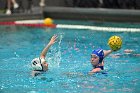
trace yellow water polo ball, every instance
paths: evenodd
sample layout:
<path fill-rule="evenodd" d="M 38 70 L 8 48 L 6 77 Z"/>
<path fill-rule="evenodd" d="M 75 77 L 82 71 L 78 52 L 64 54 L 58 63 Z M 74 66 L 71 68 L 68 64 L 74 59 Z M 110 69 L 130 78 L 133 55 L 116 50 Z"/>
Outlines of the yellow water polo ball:
<path fill-rule="evenodd" d="M 53 20 L 50 18 L 45 18 L 44 20 L 44 24 L 48 25 L 52 25 L 53 24 Z"/>
<path fill-rule="evenodd" d="M 120 49 L 122 45 L 122 39 L 118 36 L 111 36 L 108 41 L 108 44 L 110 48 L 114 51 L 116 51 Z"/>

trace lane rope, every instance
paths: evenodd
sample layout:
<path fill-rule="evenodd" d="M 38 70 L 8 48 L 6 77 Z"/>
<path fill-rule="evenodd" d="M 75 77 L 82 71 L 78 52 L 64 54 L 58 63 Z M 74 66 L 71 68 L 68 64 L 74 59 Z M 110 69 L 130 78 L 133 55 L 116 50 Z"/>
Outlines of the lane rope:
<path fill-rule="evenodd" d="M 59 28 L 72 29 L 84 29 L 93 30 L 102 31 L 115 32 L 140 32 L 140 28 L 125 28 L 111 27 L 103 27 L 95 26 L 91 26 L 77 25 L 69 25 L 63 24 L 59 24 L 55 27 Z"/>
<path fill-rule="evenodd" d="M 77 25 L 63 24 L 53 24 L 49 25 L 43 24 L 43 20 L 21 20 L 23 21 L 8 22 L 0 22 L 0 25 L 13 25 L 22 26 L 37 27 L 47 27 L 54 28 L 69 29 L 84 29 L 97 31 L 101 31 L 116 32 L 140 32 L 140 28 L 128 28 L 114 27 L 103 27 L 99 26 L 101 27 L 97 26 L 93 26 L 81 25 Z"/>

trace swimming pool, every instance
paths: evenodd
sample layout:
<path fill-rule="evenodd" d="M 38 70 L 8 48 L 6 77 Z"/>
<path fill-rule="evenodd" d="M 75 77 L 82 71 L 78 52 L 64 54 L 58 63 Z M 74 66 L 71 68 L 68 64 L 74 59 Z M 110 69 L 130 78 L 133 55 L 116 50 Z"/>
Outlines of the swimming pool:
<path fill-rule="evenodd" d="M 74 29 L 58 28 L 54 29 L 48 28 L 36 28 L 17 26 L 0 26 L 0 64 L 1 62 L 0 69 L 0 92 L 3 93 L 124 93 L 128 92 L 132 93 L 136 93 L 140 92 L 140 78 L 139 80 L 140 74 L 140 57 L 136 55 L 140 53 L 139 44 L 140 46 L 140 36 L 139 32 L 114 32 L 100 31 L 85 29 Z M 109 49 L 107 42 L 108 38 L 113 35 L 118 35 L 122 37 L 123 41 L 123 46 L 121 50 L 114 53 L 105 59 L 105 69 L 104 73 L 99 73 L 92 75 L 87 74 L 90 69 L 91 71 L 90 56 L 91 52 L 94 48 L 98 48 L 100 47 L 104 49 Z M 30 74 L 31 72 L 30 64 L 32 59 L 39 56 L 41 51 L 48 42 L 50 37 L 55 34 L 59 35 L 58 40 L 50 49 L 47 55 L 47 60 L 49 64 L 49 71 L 44 74 L 38 76 L 33 79 Z M 123 53 L 125 49 L 131 49 L 135 51 L 130 54 Z M 106 26 L 111 25 L 120 27 L 120 25 L 97 23 L 96 25 L 101 26 L 99 25 Z M 140 28 L 139 25 L 131 25 L 132 28 L 137 27 L 135 28 Z M 124 23 L 122 26 L 127 27 Z M 63 23 L 66 21 L 61 21 L 59 22 Z M 76 24 L 75 22 L 71 24 Z M 118 57 L 113 57 L 115 55 Z"/>

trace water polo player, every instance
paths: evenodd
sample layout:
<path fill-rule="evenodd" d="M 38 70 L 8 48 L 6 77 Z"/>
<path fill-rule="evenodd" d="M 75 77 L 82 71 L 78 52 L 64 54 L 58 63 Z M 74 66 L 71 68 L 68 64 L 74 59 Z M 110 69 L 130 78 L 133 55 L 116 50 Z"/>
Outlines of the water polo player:
<path fill-rule="evenodd" d="M 50 41 L 46 46 L 41 53 L 39 58 L 35 58 L 31 61 L 31 65 L 33 70 L 32 72 L 32 76 L 35 76 L 48 70 L 48 64 L 45 59 L 48 49 L 49 51 L 50 46 L 51 46 L 56 42 L 57 36 L 56 35 L 52 36 L 52 37 Z"/>
<path fill-rule="evenodd" d="M 122 45 L 122 39 L 118 36 L 111 36 L 113 37 L 109 38 L 108 44 L 111 49 L 112 50 L 104 50 L 100 48 L 92 51 L 91 58 L 91 60 L 90 61 L 93 67 L 93 69 L 88 73 L 90 74 L 94 73 L 99 72 L 102 70 L 104 70 L 104 63 L 103 59 L 107 56 L 114 51 L 116 51 L 120 49 Z"/>

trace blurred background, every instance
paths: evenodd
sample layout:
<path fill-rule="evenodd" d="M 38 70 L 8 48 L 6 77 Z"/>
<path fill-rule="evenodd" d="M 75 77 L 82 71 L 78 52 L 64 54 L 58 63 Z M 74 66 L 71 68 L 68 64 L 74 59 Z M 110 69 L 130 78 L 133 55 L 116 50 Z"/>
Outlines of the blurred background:
<path fill-rule="evenodd" d="M 133 10 L 137 9 L 136 10 L 140 9 L 140 0 L 0 0 L 0 14 L 4 14 L 9 15 L 16 13 L 28 13 L 41 12 L 42 7 L 58 6 L 59 7 L 73 7 L 90 8 L 102 8 L 119 9 L 129 9 Z"/>

